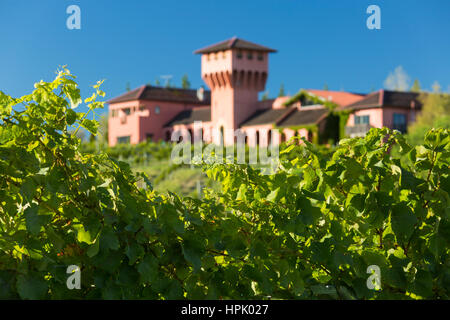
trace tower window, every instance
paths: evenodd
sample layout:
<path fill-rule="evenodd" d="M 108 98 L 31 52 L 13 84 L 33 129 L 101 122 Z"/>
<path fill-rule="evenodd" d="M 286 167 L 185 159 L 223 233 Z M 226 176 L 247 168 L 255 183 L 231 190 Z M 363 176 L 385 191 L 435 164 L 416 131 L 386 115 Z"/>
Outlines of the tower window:
<path fill-rule="evenodd" d="M 262 53 L 259 53 L 257 57 L 257 58 L 259 61 L 263 61 L 263 57 L 264 58 Z"/>
<path fill-rule="evenodd" d="M 243 55 L 241 50 L 240 49 L 237 53 L 237 58 L 240 59 L 241 59 Z"/>
<path fill-rule="evenodd" d="M 253 55 L 252 52 L 249 52 L 247 55 L 248 60 L 252 60 L 253 59 Z"/>
<path fill-rule="evenodd" d="M 160 108 L 161 107 L 157 106 L 155 108 L 155 114 L 160 114 Z"/>

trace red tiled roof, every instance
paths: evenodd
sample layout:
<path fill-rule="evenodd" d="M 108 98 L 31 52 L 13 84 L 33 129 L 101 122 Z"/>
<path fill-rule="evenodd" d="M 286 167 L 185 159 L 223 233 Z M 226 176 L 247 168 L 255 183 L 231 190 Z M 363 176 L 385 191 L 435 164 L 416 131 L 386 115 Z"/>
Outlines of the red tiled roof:
<path fill-rule="evenodd" d="M 267 124 L 271 124 L 276 122 L 276 120 L 283 116 L 283 115 L 289 111 L 289 109 L 287 108 L 281 108 L 277 109 L 272 109 L 258 110 L 240 125 L 241 127 Z"/>
<path fill-rule="evenodd" d="M 317 96 L 329 101 L 333 102 L 338 105 L 341 106 L 350 105 L 348 104 L 354 103 L 364 98 L 365 96 L 364 94 L 350 93 L 352 92 L 336 91 L 320 90 L 314 89 L 308 89 L 304 90 L 306 91 Z"/>
<path fill-rule="evenodd" d="M 372 93 L 360 100 L 340 108 L 339 109 L 343 110 L 347 109 L 354 110 L 381 107 L 391 107 L 410 108 L 413 101 L 416 108 L 421 108 L 422 103 L 420 102 L 418 93 L 410 92 L 391 91 L 382 89 Z"/>
<path fill-rule="evenodd" d="M 193 53 L 200 54 L 209 53 L 227 50 L 232 49 L 239 49 L 259 51 L 268 52 L 276 52 L 276 50 L 260 45 L 235 37 L 212 45 L 197 50 Z"/>
<path fill-rule="evenodd" d="M 322 106 L 311 106 L 309 107 L 304 107 L 294 111 L 287 117 L 281 121 L 278 125 L 280 127 L 287 127 L 291 126 L 304 125 L 315 124 L 325 117 L 329 114 L 329 110 Z"/>
<path fill-rule="evenodd" d="M 135 100 L 167 101 L 185 103 L 195 104 L 200 105 L 210 105 L 210 91 L 204 89 L 204 99 L 200 100 L 197 96 L 197 90 L 195 89 L 169 88 L 145 85 L 125 93 L 106 102 L 110 104 Z"/>
<path fill-rule="evenodd" d="M 195 122 L 193 121 L 200 121 L 207 122 L 211 121 L 211 108 L 209 107 L 197 107 L 190 110 L 186 110 L 182 111 L 175 116 L 174 118 L 164 125 L 164 127 L 168 127 L 179 124 L 190 124 Z"/>

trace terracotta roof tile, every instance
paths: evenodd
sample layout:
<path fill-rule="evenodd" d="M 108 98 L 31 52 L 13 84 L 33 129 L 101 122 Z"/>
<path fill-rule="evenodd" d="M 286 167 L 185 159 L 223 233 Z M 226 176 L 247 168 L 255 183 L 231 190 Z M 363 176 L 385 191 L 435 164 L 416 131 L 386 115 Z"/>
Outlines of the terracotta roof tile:
<path fill-rule="evenodd" d="M 311 107 L 304 107 L 291 113 L 291 114 L 279 123 L 278 124 L 279 127 L 286 127 L 299 125 L 303 125 L 314 124 L 316 123 L 329 113 L 328 109 L 322 106 L 318 107 L 315 106 Z"/>
<path fill-rule="evenodd" d="M 349 104 L 354 103 L 364 98 L 366 94 L 361 94 L 342 91 L 332 91 L 324 90 L 310 89 L 306 89 L 305 91 L 332 102 L 340 106 L 344 106 Z"/>
<path fill-rule="evenodd" d="M 206 90 L 204 92 L 204 99 L 200 100 L 197 96 L 197 90 L 195 89 L 169 88 L 145 85 L 138 88 L 125 93 L 108 101 L 109 105 L 110 104 L 129 101 L 136 100 L 143 100 L 166 101 L 185 103 L 195 104 L 200 105 L 209 105 L 211 98 L 210 91 Z"/>
<path fill-rule="evenodd" d="M 410 108 L 413 100 L 415 104 L 415 107 L 420 108 L 422 104 L 419 99 L 419 94 L 412 92 L 406 92 L 383 90 L 383 89 L 368 95 L 364 98 L 356 102 L 340 108 L 338 109 L 343 110 L 357 110 L 370 108 L 383 107 L 391 107 Z"/>
<path fill-rule="evenodd" d="M 279 109 L 273 109 L 259 110 L 257 111 L 241 124 L 240 127 L 267 124 L 275 123 L 277 120 L 279 118 L 287 112 L 289 110 L 286 108 L 281 108 Z"/>
<path fill-rule="evenodd" d="M 185 110 L 179 113 L 171 120 L 166 124 L 165 123 L 164 127 L 168 127 L 180 124 L 190 124 L 195 122 L 193 121 L 200 121 L 207 122 L 211 121 L 211 110 L 208 106 L 208 108 L 202 108 L 204 107 L 200 108 L 196 108 L 189 110 Z"/>
<path fill-rule="evenodd" d="M 239 49 L 259 51 L 270 52 L 276 52 L 276 50 L 260 45 L 241 39 L 234 37 L 233 38 L 217 43 L 195 51 L 194 53 L 199 54 L 209 53 L 227 50 L 232 49 Z"/>

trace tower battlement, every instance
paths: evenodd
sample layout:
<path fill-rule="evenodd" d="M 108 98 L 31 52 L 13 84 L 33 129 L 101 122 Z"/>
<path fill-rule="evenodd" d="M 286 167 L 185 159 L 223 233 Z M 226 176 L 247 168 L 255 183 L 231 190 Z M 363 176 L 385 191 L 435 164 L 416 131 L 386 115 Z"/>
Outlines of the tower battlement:
<path fill-rule="evenodd" d="M 237 38 L 233 38 L 195 51 L 195 53 L 202 55 L 201 60 L 201 72 L 202 78 L 211 90 L 211 120 L 215 126 L 236 130 L 240 124 L 257 110 L 258 93 L 264 90 L 268 74 L 268 61 L 269 53 L 276 52 L 276 50 L 253 43 Z"/>

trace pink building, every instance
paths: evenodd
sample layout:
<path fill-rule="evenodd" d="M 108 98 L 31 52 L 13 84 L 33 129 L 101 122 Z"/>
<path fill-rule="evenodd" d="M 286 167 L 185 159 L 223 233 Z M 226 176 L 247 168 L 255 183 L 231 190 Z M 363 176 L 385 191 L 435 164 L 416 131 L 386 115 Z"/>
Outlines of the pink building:
<path fill-rule="evenodd" d="M 418 98 L 420 94 L 412 92 L 402 92 L 383 90 L 383 89 L 372 93 L 360 100 L 346 106 L 340 108 L 340 110 L 348 110 L 351 112 L 347 122 L 346 133 L 349 137 L 364 136 L 368 130 L 373 127 L 380 128 L 385 127 L 398 130 L 403 133 L 407 131 L 407 126 L 416 119 L 417 114 L 421 109 L 422 105 Z"/>
<path fill-rule="evenodd" d="M 236 131 L 246 135 L 246 142 L 252 146 L 286 141 L 295 136 L 305 137 L 310 141 L 324 143 L 341 138 L 336 127 L 336 120 L 323 105 L 306 101 L 299 101 L 289 106 L 284 103 L 291 97 L 283 97 L 262 101 L 258 100 L 258 93 L 264 90 L 268 76 L 269 54 L 276 50 L 237 38 L 233 38 L 198 50 L 194 52 L 201 55 L 201 76 L 211 91 L 201 88 L 197 90 L 148 86 L 143 86 L 108 101 L 109 105 L 109 145 L 113 146 L 117 143 L 137 143 L 150 139 L 154 141 L 162 140 L 169 141 L 174 131 L 179 131 L 183 136 L 200 137 L 206 142 L 222 143 L 219 132 L 224 132 L 223 143 L 228 146 L 236 141 Z M 352 110 L 347 125 L 347 132 L 349 136 L 363 135 L 370 126 L 379 127 L 386 126 L 405 130 L 407 123 L 414 120 L 415 112 L 419 105 L 414 94 L 380 90 L 367 96 L 348 92 L 308 89 L 307 93 L 324 101 L 331 101 L 340 106 L 340 110 Z M 201 121 L 201 126 L 193 126 L 196 121 Z M 277 129 L 273 135 L 270 129 Z M 322 139 L 318 139 L 319 133 Z"/>
<path fill-rule="evenodd" d="M 196 90 L 173 88 L 164 88 L 145 85 L 108 101 L 109 105 L 108 138 L 110 147 L 118 143 L 130 143 L 135 144 L 149 139 L 154 141 L 165 140 L 170 140 L 171 129 L 164 126 L 180 113 L 192 111 L 197 108 L 209 108 L 210 104 L 210 92 L 202 89 Z"/>

